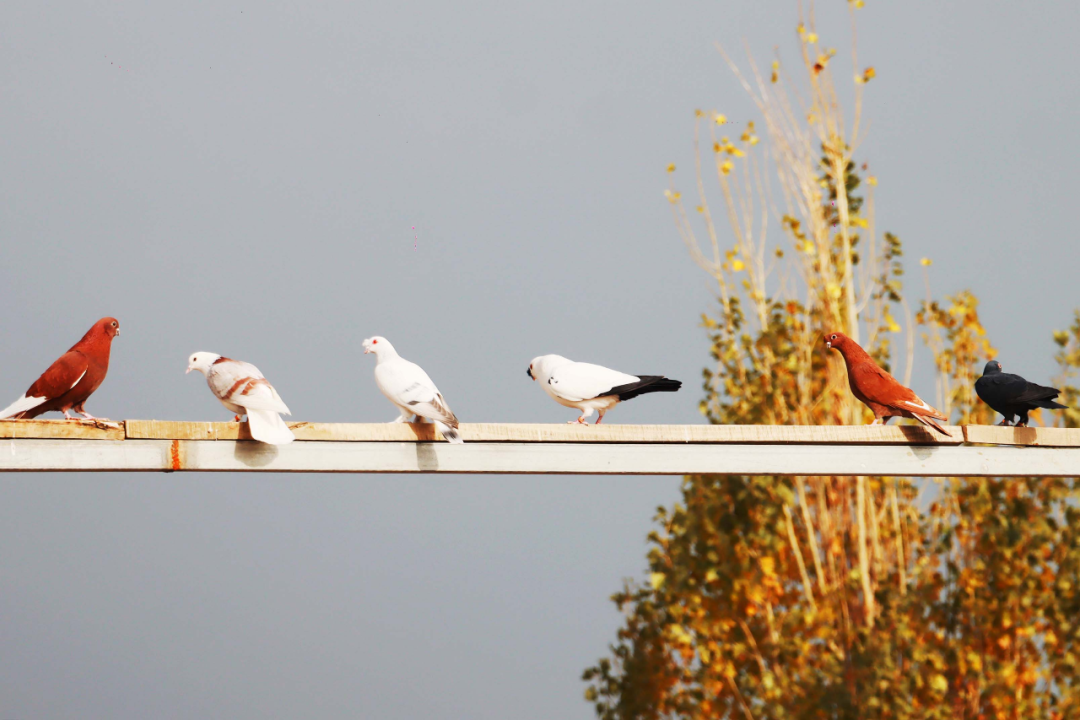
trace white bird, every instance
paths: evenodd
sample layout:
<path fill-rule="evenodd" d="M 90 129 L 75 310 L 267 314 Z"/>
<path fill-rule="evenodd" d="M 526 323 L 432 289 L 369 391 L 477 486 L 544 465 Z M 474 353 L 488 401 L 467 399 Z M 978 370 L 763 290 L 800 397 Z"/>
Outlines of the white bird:
<path fill-rule="evenodd" d="M 599 413 L 596 424 L 600 424 L 605 414 L 619 402 L 652 392 L 674 392 L 680 389 L 682 382 L 660 376 L 634 376 L 593 364 L 573 361 L 558 355 L 545 355 L 533 359 L 527 372 L 530 378 L 540 383 L 544 391 L 557 402 L 563 406 L 581 409 L 582 415 L 575 421 L 583 425 L 596 409 Z"/>
<path fill-rule="evenodd" d="M 252 438 L 268 444 L 281 445 L 291 443 L 295 438 L 292 432 L 281 418 L 279 413 L 291 414 L 278 393 L 254 365 L 207 352 L 196 352 L 190 358 L 186 373 L 196 370 L 203 373 L 211 390 L 224 406 L 236 415 L 235 420 L 239 422 L 240 416 L 246 413 Z"/>
<path fill-rule="evenodd" d="M 400 410 L 400 416 L 393 422 L 408 422 L 410 417 L 415 415 L 418 421 L 422 418 L 431 419 L 448 442 L 458 444 L 464 443 L 458 432 L 458 420 L 433 382 L 424 370 L 416 364 L 402 358 L 384 337 L 377 336 L 363 340 L 364 353 L 376 353 L 377 361 L 374 373 L 376 383 L 381 392 Z"/>

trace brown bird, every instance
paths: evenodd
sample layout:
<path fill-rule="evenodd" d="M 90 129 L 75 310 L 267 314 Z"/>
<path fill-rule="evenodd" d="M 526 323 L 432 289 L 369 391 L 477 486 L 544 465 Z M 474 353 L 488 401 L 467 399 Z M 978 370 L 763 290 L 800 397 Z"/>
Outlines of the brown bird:
<path fill-rule="evenodd" d="M 101 384 L 107 375 L 112 339 L 119 334 L 119 324 L 115 318 L 105 317 L 95 323 L 79 342 L 52 364 L 34 383 L 22 397 L 0 412 L 0 419 L 30 419 L 50 411 L 61 411 L 68 420 L 78 420 L 68 413 L 72 409 L 87 419 L 98 420 L 84 410 L 84 403 Z"/>
<path fill-rule="evenodd" d="M 846 365 L 850 388 L 853 394 L 873 411 L 876 420 L 871 424 L 885 424 L 894 416 L 912 418 L 947 436 L 951 436 L 936 420 L 947 421 L 946 417 L 923 401 L 910 389 L 902 385 L 880 366 L 852 339 L 841 333 L 830 333 L 825 335 L 826 347 L 837 349 L 843 357 Z"/>

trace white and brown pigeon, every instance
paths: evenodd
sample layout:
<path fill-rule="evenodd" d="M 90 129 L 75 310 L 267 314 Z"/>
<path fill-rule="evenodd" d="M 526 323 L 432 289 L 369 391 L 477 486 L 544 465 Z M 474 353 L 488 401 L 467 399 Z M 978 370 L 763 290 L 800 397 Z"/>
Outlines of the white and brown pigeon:
<path fill-rule="evenodd" d="M 274 445 L 285 445 L 296 439 L 279 414 L 291 414 L 276 390 L 254 365 L 207 352 L 197 352 L 190 356 L 187 373 L 196 370 L 203 373 L 212 392 L 227 409 L 236 414 L 235 420 L 239 421 L 241 415 L 247 415 L 251 436 L 258 441 Z"/>
<path fill-rule="evenodd" d="M 385 337 L 377 336 L 363 340 L 364 354 L 374 353 L 378 360 L 374 371 L 376 383 L 381 392 L 399 409 L 401 415 L 393 422 L 408 422 L 410 417 L 415 415 L 418 420 L 425 418 L 432 421 L 448 442 L 456 444 L 464 443 L 458 431 L 458 420 L 431 379 L 421 367 L 401 357 Z"/>
<path fill-rule="evenodd" d="M 679 390 L 682 382 L 661 376 L 634 376 L 594 364 L 573 361 L 558 355 L 545 355 L 533 359 L 527 371 L 530 378 L 540 383 L 543 390 L 559 404 L 581 410 L 582 414 L 575 422 L 585 424 L 594 411 L 600 412 L 596 424 L 600 424 L 607 412 L 620 402 L 645 394 L 655 392 L 674 392 Z"/>

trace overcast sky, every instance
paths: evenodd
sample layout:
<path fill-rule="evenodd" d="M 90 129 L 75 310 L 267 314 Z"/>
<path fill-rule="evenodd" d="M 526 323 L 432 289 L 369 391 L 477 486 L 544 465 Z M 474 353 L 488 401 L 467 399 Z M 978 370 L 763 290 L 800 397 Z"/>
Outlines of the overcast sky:
<path fill-rule="evenodd" d="M 8 3 L 0 27 L 0 303 L 0 407 L 15 398 L 101 315 L 115 315 L 123 324 L 108 378 L 87 409 L 112 418 L 229 420 L 200 377 L 183 375 L 188 353 L 203 349 L 254 362 L 273 381 L 299 421 L 390 421 L 397 413 L 377 391 L 360 340 L 379 333 L 428 370 L 463 421 L 564 422 L 574 414 L 549 400 L 523 373 L 530 359 L 546 352 L 684 380 L 682 393 L 641 397 L 612 411 L 609 422 L 699 423 L 700 371 L 709 358 L 699 314 L 714 307 L 708 280 L 686 257 L 663 196 L 668 162 L 690 166 L 694 108 L 718 109 L 737 121 L 753 118 L 750 104 L 713 49 L 716 41 L 795 61 L 795 2 L 349 2 L 110 2 Z M 0 717 L 5 718 L 589 718 L 579 673 L 605 651 L 620 621 L 608 598 L 627 576 L 641 576 L 653 510 L 678 498 L 679 478 L 138 475 L 11 475 L 0 478 Z M 911 279 L 922 255 L 931 255 L 937 293 L 972 288 L 1005 367 L 1046 383 L 1053 371 L 1050 332 L 1067 324 L 1075 307 L 1077 120 L 1077 5 L 869 0 L 860 15 L 861 63 L 878 71 L 865 96 L 871 135 L 859 154 L 879 178 L 877 222 L 902 238 Z M 844 53 L 849 37 L 843 1 L 820 12 L 819 34 Z M 928 357 L 921 354 L 915 389 L 932 396 Z"/>

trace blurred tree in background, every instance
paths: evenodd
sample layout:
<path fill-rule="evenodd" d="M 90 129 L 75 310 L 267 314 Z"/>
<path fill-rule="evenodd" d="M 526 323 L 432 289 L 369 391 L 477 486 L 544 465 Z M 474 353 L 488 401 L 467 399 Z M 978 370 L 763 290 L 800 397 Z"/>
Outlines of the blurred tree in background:
<path fill-rule="evenodd" d="M 584 672 L 587 698 L 605 720 L 668 718 L 1080 718 L 1080 489 L 1074 479 L 953 479 L 915 482 L 903 478 L 709 476 L 686 477 L 681 504 L 657 510 L 645 584 L 628 583 L 613 598 L 626 619 L 608 656 Z M 856 162 L 864 87 L 876 76 L 873 67 L 859 68 L 853 42 L 854 109 L 847 123 L 834 82 L 835 51 L 821 46 L 811 14 L 797 25 L 801 54 L 797 83 L 777 61 L 766 74 L 750 58 L 748 75 L 723 55 L 760 111 L 761 131 L 751 122 L 738 138 L 727 137 L 725 116 L 698 111 L 695 129 L 697 199 L 690 211 L 674 185 L 666 193 L 693 261 L 717 281 L 719 308 L 702 321 L 711 338 L 713 365 L 704 371 L 703 413 L 715 424 L 864 424 L 872 415 L 850 395 L 840 354 L 826 352 L 821 338 L 826 331 L 845 331 L 908 386 L 917 334 L 935 356 L 937 407 L 962 423 L 991 423 L 994 414 L 974 395 L 973 383 L 994 351 L 978 318 L 978 300 L 967 290 L 939 302 L 929 297 L 929 259 L 921 260 L 928 295 L 914 314 L 904 296 L 901 241 L 874 228 L 874 178 Z M 1080 369 L 1080 312 L 1069 330 L 1055 333 L 1062 384 L 1068 385 Z M 723 244 L 704 183 L 715 172 L 733 242 Z M 783 243 L 768 245 L 766 232 L 778 216 Z M 1074 409 L 1054 417 L 1071 427 L 1080 426 L 1080 412 Z M 1069 385 L 1062 400 L 1076 409 L 1080 393 Z M 849 3 L 853 20 L 861 1 Z"/>

